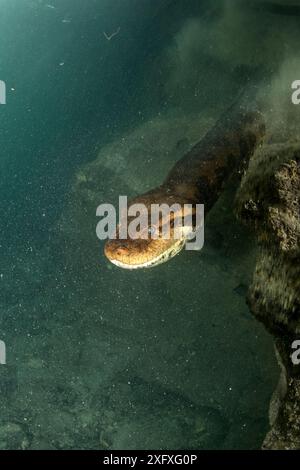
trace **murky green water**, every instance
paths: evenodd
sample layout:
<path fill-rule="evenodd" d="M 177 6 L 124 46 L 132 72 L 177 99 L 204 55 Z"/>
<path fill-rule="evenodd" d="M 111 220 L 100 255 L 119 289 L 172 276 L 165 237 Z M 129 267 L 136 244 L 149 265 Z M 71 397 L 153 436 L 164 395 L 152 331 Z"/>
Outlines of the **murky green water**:
<path fill-rule="evenodd" d="M 197 141 L 250 80 L 273 77 L 285 59 L 293 56 L 297 34 L 297 17 L 268 7 L 269 2 L 253 2 L 161 0 L 37 0 L 0 0 L 0 77 L 7 85 L 7 104 L 0 106 L 1 157 L 0 204 L 0 339 L 6 343 L 6 365 L 0 365 L 0 449 L 36 449 L 222 449 L 259 448 L 268 428 L 268 404 L 277 380 L 278 371 L 271 338 L 249 312 L 244 299 L 255 263 L 256 247 L 250 233 L 236 221 L 232 210 L 237 181 L 231 182 L 207 219 L 205 248 L 199 253 L 185 251 L 168 263 L 150 271 L 126 272 L 109 264 L 103 254 L 103 243 L 96 238 L 96 207 L 103 202 L 115 203 L 120 194 L 137 195 L 160 183 L 177 159 Z"/>

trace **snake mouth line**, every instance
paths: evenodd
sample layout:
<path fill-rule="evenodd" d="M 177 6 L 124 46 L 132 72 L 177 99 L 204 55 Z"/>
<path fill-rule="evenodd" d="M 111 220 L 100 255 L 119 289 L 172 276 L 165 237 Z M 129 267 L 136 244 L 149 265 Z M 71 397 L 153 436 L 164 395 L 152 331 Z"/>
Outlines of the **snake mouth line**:
<path fill-rule="evenodd" d="M 180 252 L 183 248 L 186 242 L 186 237 L 176 241 L 170 248 L 151 260 L 144 262 L 145 263 L 133 264 L 125 263 L 119 260 L 115 259 L 110 259 L 110 262 L 121 268 L 131 270 L 139 269 L 144 268 L 150 268 L 166 262 L 172 258 Z"/>

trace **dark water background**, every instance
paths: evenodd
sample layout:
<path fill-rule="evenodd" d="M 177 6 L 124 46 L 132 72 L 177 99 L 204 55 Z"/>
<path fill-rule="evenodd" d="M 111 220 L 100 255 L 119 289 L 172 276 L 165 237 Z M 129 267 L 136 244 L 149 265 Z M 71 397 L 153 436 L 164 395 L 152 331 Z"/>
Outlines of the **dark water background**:
<path fill-rule="evenodd" d="M 199 94 L 185 85 L 179 92 L 169 91 L 166 85 L 172 66 L 158 60 L 163 50 L 168 48 L 186 20 L 205 16 L 208 26 L 222 14 L 221 2 L 169 0 L 50 0 L 50 6 L 45 0 L 10 0 L 0 2 L 0 77 L 7 85 L 7 106 L 0 106 L 0 203 L 1 285 L 0 336 L 7 344 L 7 364 L 0 369 L 2 401 L 1 405 L 0 446 L 4 448 L 126 448 L 138 447 L 199 448 L 259 447 L 268 426 L 267 408 L 277 375 L 271 340 L 250 315 L 243 298 L 253 270 L 255 248 L 250 236 L 229 216 L 228 236 L 238 240 L 234 249 L 226 242 L 218 252 L 219 241 L 214 229 L 225 208 L 231 207 L 231 189 L 210 221 L 212 241 L 201 259 L 178 257 L 171 267 L 145 274 L 144 278 L 110 270 L 100 253 L 96 266 L 77 260 L 78 250 L 89 260 L 84 247 L 75 247 L 72 266 L 62 259 L 67 249 L 58 236 L 56 228 L 66 204 L 76 174 L 83 165 L 94 160 L 103 147 L 158 116 L 186 115 L 199 111 L 214 116 L 229 103 L 247 80 L 248 72 L 256 73 L 256 66 L 227 63 L 209 56 L 209 43 L 203 45 L 199 58 L 205 78 Z M 106 197 L 115 181 L 113 168 L 103 168 L 95 177 Z M 105 39 L 102 31 L 113 32 L 121 30 L 110 42 Z M 212 358 L 216 356 L 217 367 L 213 375 Z M 141 153 L 135 165 L 145 164 Z M 90 217 L 94 224 L 94 208 L 91 204 Z M 193 364 L 189 370 L 183 365 L 189 361 Z M 169 331 L 174 331 L 174 339 L 169 338 Z M 157 175 L 155 164 L 150 171 Z M 219 298 L 215 292 L 216 284 L 219 288 Z M 168 325 L 164 331 L 161 320 Z"/>

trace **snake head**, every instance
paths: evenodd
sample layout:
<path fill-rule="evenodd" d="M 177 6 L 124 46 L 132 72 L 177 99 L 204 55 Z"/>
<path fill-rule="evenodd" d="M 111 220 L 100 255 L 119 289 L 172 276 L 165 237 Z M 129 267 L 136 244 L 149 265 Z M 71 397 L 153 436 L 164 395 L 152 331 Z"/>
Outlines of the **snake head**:
<path fill-rule="evenodd" d="M 176 202 L 176 196 L 165 193 L 161 194 L 156 188 L 155 192 L 150 192 L 133 200 L 130 204 L 128 208 L 127 214 L 120 214 L 120 221 L 113 238 L 106 242 L 104 250 L 105 256 L 114 264 L 122 268 L 129 269 L 147 268 L 156 266 L 169 260 L 182 250 L 185 244 L 187 239 L 195 229 L 195 224 L 193 216 L 194 208 L 190 205 Z"/>

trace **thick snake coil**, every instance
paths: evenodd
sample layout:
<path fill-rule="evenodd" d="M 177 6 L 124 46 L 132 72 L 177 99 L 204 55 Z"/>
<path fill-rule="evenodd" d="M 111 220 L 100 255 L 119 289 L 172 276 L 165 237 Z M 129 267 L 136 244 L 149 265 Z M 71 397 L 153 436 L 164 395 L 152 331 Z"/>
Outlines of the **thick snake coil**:
<path fill-rule="evenodd" d="M 132 200 L 129 205 L 139 203 L 143 204 L 150 210 L 152 204 L 166 204 L 170 206 L 175 203 L 182 205 L 189 204 L 204 204 L 206 215 L 218 198 L 225 183 L 234 170 L 246 166 L 255 149 L 261 142 L 265 133 L 265 127 L 262 115 L 257 111 L 246 112 L 229 109 L 217 122 L 201 141 L 176 163 L 163 183 L 158 187 Z M 147 238 L 143 237 L 120 239 L 118 227 L 116 234 L 116 238 L 108 241 L 105 246 L 105 255 L 113 263 L 123 268 L 132 269 L 154 266 L 168 260 L 180 251 L 186 242 L 185 234 L 179 239 L 175 237 L 173 231 L 175 214 L 170 214 L 170 237 L 166 239 L 160 236 L 162 226 L 167 220 L 160 220 L 158 226 L 153 227 L 150 220 L 146 228 L 149 234 Z M 157 238 L 150 237 L 153 232 L 158 234 Z"/>

